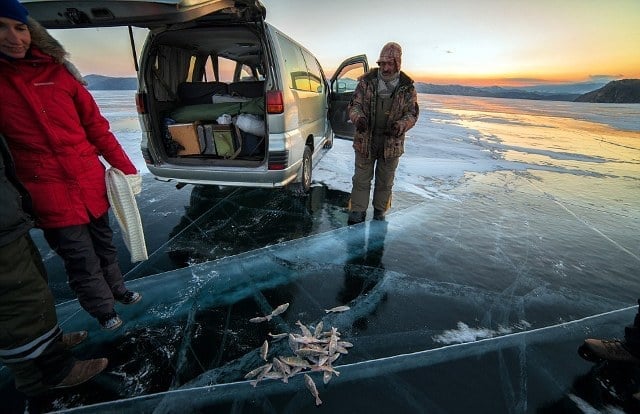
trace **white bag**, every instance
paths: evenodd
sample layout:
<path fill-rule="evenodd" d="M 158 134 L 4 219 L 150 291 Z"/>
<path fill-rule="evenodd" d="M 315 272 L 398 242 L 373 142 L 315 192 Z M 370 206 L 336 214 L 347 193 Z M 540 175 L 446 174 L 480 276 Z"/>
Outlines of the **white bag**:
<path fill-rule="evenodd" d="M 229 114 L 221 114 L 216 120 L 217 123 L 221 125 L 227 125 L 232 124 L 232 116 Z"/>
<path fill-rule="evenodd" d="M 242 131 L 261 137 L 265 136 L 265 124 L 262 117 L 252 114 L 242 113 L 235 118 L 235 125 Z"/>

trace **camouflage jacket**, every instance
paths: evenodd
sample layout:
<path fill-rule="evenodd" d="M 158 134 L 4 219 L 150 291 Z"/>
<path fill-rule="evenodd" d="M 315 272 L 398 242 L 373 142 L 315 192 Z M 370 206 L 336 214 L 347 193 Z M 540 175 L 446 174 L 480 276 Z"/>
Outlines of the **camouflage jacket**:
<path fill-rule="evenodd" d="M 378 69 L 374 68 L 359 78 L 357 87 L 347 109 L 350 120 L 355 124 L 358 118 L 364 116 L 369 124 L 367 130 L 361 133 L 355 132 L 353 143 L 354 150 L 367 158 L 371 156 L 372 133 L 376 113 L 376 95 L 378 87 Z M 392 96 L 391 110 L 388 118 L 386 130 L 392 131 L 392 125 L 396 122 L 401 122 L 405 124 L 405 131 L 414 126 L 417 120 L 419 112 L 416 92 L 412 79 L 401 71 L 399 83 Z M 404 134 L 395 137 L 390 134 L 385 139 L 384 158 L 400 157 L 404 152 Z"/>

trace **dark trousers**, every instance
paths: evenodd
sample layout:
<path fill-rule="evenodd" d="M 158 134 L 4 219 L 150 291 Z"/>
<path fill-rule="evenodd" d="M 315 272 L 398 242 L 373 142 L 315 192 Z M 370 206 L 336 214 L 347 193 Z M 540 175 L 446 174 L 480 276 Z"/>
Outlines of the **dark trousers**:
<path fill-rule="evenodd" d="M 370 197 L 371 183 L 375 172 L 375 180 L 373 196 L 373 208 L 385 212 L 391 207 L 392 190 L 395 174 L 399 161 L 399 157 L 387 159 L 380 157 L 368 159 L 357 153 L 355 155 L 355 170 L 352 179 L 352 188 L 350 204 L 350 211 L 359 212 L 363 212 L 367 210 Z"/>
<path fill-rule="evenodd" d="M 59 383 L 69 372 L 74 362 L 72 355 L 61 343 L 53 297 L 48 287 L 46 272 L 39 252 L 28 233 L 14 241 L 0 248 L 0 350 L 20 350 L 25 356 L 37 348 L 37 343 L 43 338 L 49 337 L 48 332 L 58 331 L 57 336 L 37 357 L 15 362 L 5 362 L 7 366 L 13 372 L 17 389 L 29 396 L 36 396 L 46 391 L 49 386 Z"/>
<path fill-rule="evenodd" d="M 625 342 L 629 350 L 636 355 L 640 356 L 640 299 L 638 299 L 638 304 L 639 306 L 638 311 L 634 319 L 633 325 L 625 327 Z"/>
<path fill-rule="evenodd" d="M 70 287 L 76 294 L 80 305 L 93 317 L 100 318 L 114 311 L 114 297 L 122 296 L 126 291 L 124 280 L 117 261 L 117 251 L 112 241 L 113 233 L 109 225 L 108 213 L 98 218 L 92 218 L 88 224 L 52 229 L 44 229 L 44 235 L 51 248 L 63 259 Z"/>

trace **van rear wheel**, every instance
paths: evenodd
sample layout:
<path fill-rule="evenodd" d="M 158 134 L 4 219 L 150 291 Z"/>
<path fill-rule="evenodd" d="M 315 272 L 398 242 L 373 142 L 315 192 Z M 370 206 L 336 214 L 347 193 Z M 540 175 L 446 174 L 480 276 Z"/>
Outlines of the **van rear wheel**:
<path fill-rule="evenodd" d="M 292 184 L 288 186 L 289 190 L 295 195 L 304 195 L 308 193 L 311 187 L 312 179 L 312 151 L 311 147 L 307 145 L 304 150 L 301 169 L 300 173 L 301 177 L 300 181 Z"/>

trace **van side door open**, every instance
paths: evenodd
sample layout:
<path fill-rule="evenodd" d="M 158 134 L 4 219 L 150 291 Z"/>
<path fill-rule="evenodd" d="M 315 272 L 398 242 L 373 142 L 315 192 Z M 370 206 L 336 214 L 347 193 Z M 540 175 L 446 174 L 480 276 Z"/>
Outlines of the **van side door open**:
<path fill-rule="evenodd" d="M 336 138 L 352 140 L 355 132 L 355 127 L 348 118 L 347 111 L 347 107 L 354 93 L 358 82 L 357 79 L 368 71 L 369 67 L 366 55 L 358 55 L 345 60 L 340 65 L 330 80 L 329 111 L 329 119 Z"/>

